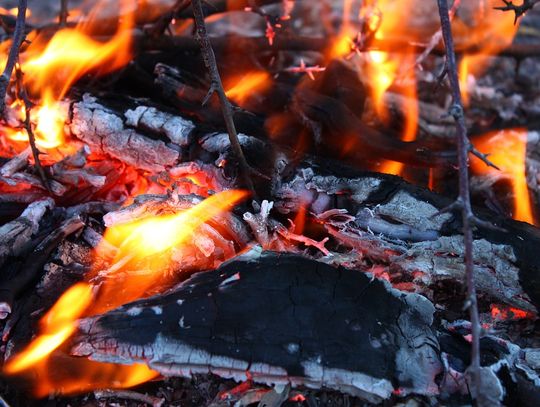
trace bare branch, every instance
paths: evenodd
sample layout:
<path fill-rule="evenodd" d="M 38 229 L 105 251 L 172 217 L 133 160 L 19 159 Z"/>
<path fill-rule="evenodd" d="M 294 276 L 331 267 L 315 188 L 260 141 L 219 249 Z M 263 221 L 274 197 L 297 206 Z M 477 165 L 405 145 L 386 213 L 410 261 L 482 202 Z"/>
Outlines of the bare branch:
<path fill-rule="evenodd" d="M 522 4 L 518 6 L 513 4 L 513 1 L 506 0 L 502 0 L 506 6 L 495 7 L 495 9 L 503 11 L 512 11 L 515 13 L 515 17 L 514 24 L 517 23 L 517 20 L 528 11 L 534 7 L 536 3 L 540 2 L 540 0 L 523 0 Z"/>
<path fill-rule="evenodd" d="M 16 64 L 15 69 L 16 69 L 17 91 L 18 97 L 24 102 L 25 110 L 25 115 L 24 124 L 29 140 L 35 164 L 41 179 L 43 186 L 51 193 L 52 193 L 48 178 L 41 164 L 39 157 L 40 152 L 37 148 L 31 122 L 31 112 L 32 104 L 29 99 L 23 83 L 23 73 L 19 64 Z"/>
<path fill-rule="evenodd" d="M 466 307 L 468 308 L 471 322 L 471 344 L 472 348 L 471 355 L 471 364 L 469 368 L 472 378 L 473 394 L 479 406 L 487 405 L 483 401 L 480 362 L 480 342 L 481 328 L 479 320 L 474 274 L 473 255 L 473 236 L 472 229 L 475 219 L 471 205 L 469 184 L 468 157 L 470 149 L 470 142 L 468 138 L 464 115 L 459 82 L 447 0 L 438 0 L 438 4 L 441 23 L 441 28 L 446 50 L 446 68 L 451 87 L 453 103 L 450 113 L 454 118 L 456 123 L 457 147 L 459 170 L 459 196 L 457 202 L 461 210 L 464 239 L 464 250 L 467 290 L 467 296 Z"/>
<path fill-rule="evenodd" d="M 27 8 L 27 0 L 19 0 L 17 19 L 12 41 L 13 41 L 10 50 L 3 73 L 0 77 L 0 115 L 2 115 L 4 111 L 6 94 L 11 78 L 12 73 L 18 59 L 19 51 L 21 45 L 25 37 L 26 12 Z"/>
<path fill-rule="evenodd" d="M 253 193 L 254 189 L 250 176 L 251 175 L 250 168 L 243 153 L 238 137 L 233 118 L 234 111 L 232 106 L 226 95 L 224 90 L 213 50 L 207 34 L 201 0 L 192 0 L 193 13 L 195 18 L 196 30 L 196 36 L 200 44 L 201 49 L 205 65 L 210 75 L 211 81 L 211 86 L 209 93 L 216 93 L 220 101 L 221 108 L 227 129 L 232 149 L 239 163 L 239 175 L 243 180 L 246 187 Z"/>

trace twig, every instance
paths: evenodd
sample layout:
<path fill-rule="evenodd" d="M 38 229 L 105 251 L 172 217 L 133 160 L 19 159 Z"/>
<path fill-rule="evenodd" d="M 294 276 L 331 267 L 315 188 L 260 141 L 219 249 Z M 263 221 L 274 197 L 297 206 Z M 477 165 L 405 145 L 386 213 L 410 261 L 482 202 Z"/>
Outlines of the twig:
<path fill-rule="evenodd" d="M 130 390 L 97 390 L 93 392 L 96 399 L 100 399 L 117 398 L 139 402 L 141 402 L 152 406 L 153 407 L 160 407 L 164 404 L 165 400 L 162 398 L 156 397 L 149 395 L 140 393 Z"/>
<path fill-rule="evenodd" d="M 514 24 L 516 24 L 518 19 L 528 11 L 534 7 L 536 3 L 540 2 L 540 0 L 523 0 L 522 4 L 518 6 L 513 4 L 514 1 L 502 0 L 506 6 L 495 7 L 495 9 L 503 11 L 514 11 L 515 15 Z"/>
<path fill-rule="evenodd" d="M 34 132 L 33 132 L 31 120 L 31 112 L 32 104 L 29 99 L 23 81 L 23 73 L 19 64 L 17 64 L 16 67 L 17 92 L 17 96 L 23 101 L 25 109 L 25 114 L 24 125 L 27 133 L 35 164 L 41 179 L 43 185 L 51 194 L 52 192 L 49 181 L 40 161 L 39 156 L 40 153 L 36 145 Z"/>
<path fill-rule="evenodd" d="M 191 5 L 191 0 L 176 0 L 175 4 L 171 8 L 168 12 L 164 14 L 149 28 L 145 31 L 150 37 L 155 38 L 163 35 L 171 23 L 174 18 Z"/>
<path fill-rule="evenodd" d="M 243 153 L 238 137 L 233 118 L 233 108 L 225 93 L 217 65 L 214 52 L 207 34 L 201 0 L 192 0 L 192 5 L 196 28 L 196 37 L 199 41 L 205 65 L 210 75 L 211 81 L 211 86 L 203 104 L 208 101 L 211 96 L 216 92 L 219 98 L 222 112 L 224 118 L 233 152 L 240 165 L 239 171 L 246 187 L 254 194 L 254 188 L 250 177 L 251 173 L 250 168 Z"/>
<path fill-rule="evenodd" d="M 12 73 L 18 59 L 19 51 L 21 45 L 25 37 L 26 9 L 27 11 L 27 0 L 19 0 L 17 17 L 15 29 L 13 36 L 12 43 L 3 73 L 0 77 L 0 115 L 3 115 L 7 90 L 10 82 Z"/>
<path fill-rule="evenodd" d="M 472 348 L 471 355 L 471 364 L 469 368 L 472 378 L 473 394 L 479 406 L 483 404 L 480 362 L 480 339 L 481 329 L 479 320 L 477 300 L 474 277 L 473 254 L 473 240 L 472 227 L 475 222 L 475 217 L 472 211 L 470 197 L 468 163 L 468 156 L 470 143 L 468 139 L 459 84 L 448 5 L 446 0 L 438 0 L 438 5 L 442 32 L 446 50 L 446 65 L 452 93 L 453 103 L 450 113 L 456 121 L 457 141 L 457 150 L 459 170 L 459 197 L 453 206 L 461 209 L 464 239 L 464 252 L 467 292 L 467 298 L 466 305 L 469 309 L 471 324 L 471 344 Z"/>
<path fill-rule="evenodd" d="M 68 6 L 68 1 L 70 0 L 60 0 L 60 4 L 59 21 L 59 26 L 61 27 L 65 27 L 67 23 L 68 15 L 69 17 Z"/>

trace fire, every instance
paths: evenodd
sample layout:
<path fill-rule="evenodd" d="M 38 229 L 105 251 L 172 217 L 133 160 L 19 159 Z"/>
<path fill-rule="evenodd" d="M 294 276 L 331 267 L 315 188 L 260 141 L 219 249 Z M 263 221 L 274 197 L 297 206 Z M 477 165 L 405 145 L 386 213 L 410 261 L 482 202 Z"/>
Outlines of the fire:
<path fill-rule="evenodd" d="M 490 153 L 489 160 L 499 167 L 502 173 L 508 177 L 512 185 L 514 197 L 514 219 L 534 224 L 534 218 L 527 185 L 526 176 L 526 168 L 525 164 L 527 143 L 527 131 L 524 129 L 511 129 L 489 133 L 474 139 L 474 144 L 480 151 Z M 487 166 L 477 158 L 473 156 L 471 163 L 473 171 L 477 174 L 501 174 L 498 170 Z"/>
<path fill-rule="evenodd" d="M 514 24 L 513 13 L 500 13 L 495 7 L 500 6 L 501 0 L 486 0 L 480 3 L 472 22 L 458 18 L 454 19 L 452 28 L 457 41 L 457 49 L 461 48 L 476 47 L 476 53 L 464 55 L 461 60 L 459 70 L 460 85 L 464 104 L 467 106 L 470 101 L 469 89 L 470 81 L 470 76 L 476 76 L 482 74 L 488 67 L 490 63 L 490 56 L 497 55 L 497 53 L 511 44 L 519 28 L 519 24 Z"/>
<path fill-rule="evenodd" d="M 247 74 L 240 78 L 236 78 L 231 82 L 235 84 L 226 90 L 226 96 L 233 100 L 241 106 L 251 95 L 255 91 L 263 91 L 271 85 L 270 76 L 267 72 L 261 71 L 257 72 L 252 72 Z"/>
<path fill-rule="evenodd" d="M 76 319 L 80 317 L 91 302 L 92 298 L 91 286 L 85 283 L 80 283 L 73 286 L 67 291 L 62 296 L 57 302 L 40 321 L 40 335 L 23 351 L 8 361 L 3 370 L 10 375 L 27 369 L 31 367 L 36 363 L 46 358 L 49 354 L 60 346 L 68 338 L 73 334 L 76 328 Z"/>
<path fill-rule="evenodd" d="M 99 42 L 92 39 L 87 31 L 93 20 L 79 25 L 75 28 L 66 28 L 59 30 L 50 40 L 46 35 L 34 32 L 29 35 L 31 43 L 21 55 L 21 64 L 25 73 L 24 82 L 31 94 L 39 99 L 39 103 L 33 111 L 32 121 L 36 123 L 35 131 L 37 144 L 44 149 L 54 148 L 60 146 L 65 142 L 63 132 L 63 125 L 66 119 L 65 113 L 58 107 L 58 103 L 66 94 L 73 84 L 86 74 L 93 71 L 96 75 L 108 74 L 126 65 L 132 58 L 132 35 L 131 30 L 134 25 L 133 10 L 127 12 L 130 1 L 125 0 L 121 2 L 122 17 L 120 20 L 116 34 L 107 42 Z M 16 132 L 14 140 L 26 139 L 26 134 Z M 2 53 L 6 52 L 8 46 L 2 46 Z M 98 3 L 96 10 L 103 5 Z"/>
<path fill-rule="evenodd" d="M 106 278 L 96 282 L 101 275 L 97 269 L 87 277 L 87 281 L 76 284 L 66 291 L 41 320 L 39 334 L 26 349 L 9 360 L 4 367 L 4 372 L 11 375 L 32 371 L 40 378 L 35 394 L 42 396 L 54 391 L 69 393 L 83 391 L 104 386 L 111 387 L 129 387 L 155 378 L 158 374 L 144 365 L 125 366 L 93 362 L 83 359 L 62 358 L 62 369 L 77 371 L 76 380 L 71 377 L 56 380 L 48 373 L 54 371 L 55 358 L 50 355 L 69 339 L 77 328 L 77 319 L 103 312 L 148 295 L 158 282 L 161 288 L 174 281 L 166 279 L 166 264 L 169 260 L 166 253 L 174 247 L 179 247 L 188 241 L 205 222 L 225 212 L 248 195 L 245 191 L 230 190 L 213 195 L 192 208 L 175 214 L 152 217 L 131 223 L 110 228 L 106 231 L 103 242 L 96 250 L 102 257 L 111 244 L 118 247 L 118 252 L 113 261 Z M 132 260 L 142 260 L 147 258 L 158 259 L 151 262 L 152 268 L 141 278 L 139 271 L 129 271 L 128 262 Z"/>

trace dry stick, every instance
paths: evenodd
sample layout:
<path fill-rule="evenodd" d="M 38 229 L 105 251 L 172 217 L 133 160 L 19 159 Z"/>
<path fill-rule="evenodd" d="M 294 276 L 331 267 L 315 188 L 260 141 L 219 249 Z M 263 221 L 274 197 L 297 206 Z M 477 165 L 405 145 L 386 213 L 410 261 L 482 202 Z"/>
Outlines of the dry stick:
<path fill-rule="evenodd" d="M 68 15 L 69 17 L 68 6 L 68 1 L 70 0 L 60 0 L 60 4 L 59 21 L 59 26 L 61 27 L 65 27 L 67 23 Z"/>
<path fill-rule="evenodd" d="M 468 166 L 469 143 L 463 110 L 452 35 L 447 0 L 438 0 L 438 5 L 442 32 L 446 50 L 446 65 L 452 93 L 453 103 L 450 112 L 456 121 L 457 139 L 457 149 L 459 169 L 459 196 L 453 207 L 461 209 L 463 226 L 464 242 L 464 251 L 467 291 L 467 305 L 469 309 L 471 324 L 471 347 L 472 345 L 470 370 L 473 381 L 473 392 L 479 405 L 481 404 L 480 346 L 481 327 L 480 326 L 474 277 L 473 256 L 473 240 L 472 227 L 475 222 L 475 217 L 472 211 L 470 196 Z"/>
<path fill-rule="evenodd" d="M 12 73 L 18 59 L 19 51 L 21 45 L 25 37 L 25 28 L 26 18 L 27 0 L 19 0 L 17 17 L 15 29 L 13 36 L 12 43 L 4 70 L 0 78 L 0 115 L 3 115 L 7 90 L 9 85 Z"/>
<path fill-rule="evenodd" d="M 23 102 L 25 109 L 25 117 L 24 124 L 29 140 L 35 164 L 41 179 L 43 185 L 49 193 L 52 193 L 48 178 L 41 164 L 39 157 L 40 152 L 36 146 L 35 137 L 32 127 L 31 119 L 30 117 L 32 104 L 29 99 L 23 81 L 23 73 L 19 64 L 16 65 L 17 95 Z"/>
<path fill-rule="evenodd" d="M 254 194 L 254 188 L 250 176 L 251 171 L 242 150 L 238 137 L 233 118 L 233 108 L 225 93 L 217 65 L 214 53 L 207 34 L 201 2 L 201 0 L 192 0 L 192 5 L 196 28 L 196 37 L 199 41 L 205 65 L 210 75 L 212 83 L 207 96 L 202 104 L 205 104 L 215 91 L 218 95 L 220 102 L 222 113 L 224 118 L 233 152 L 240 165 L 240 173 L 246 187 Z"/>

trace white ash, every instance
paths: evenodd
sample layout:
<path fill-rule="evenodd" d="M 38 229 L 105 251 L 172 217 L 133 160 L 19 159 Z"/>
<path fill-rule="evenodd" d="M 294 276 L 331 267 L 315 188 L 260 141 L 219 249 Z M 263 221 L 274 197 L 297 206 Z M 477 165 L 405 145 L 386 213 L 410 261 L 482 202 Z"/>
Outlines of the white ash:
<path fill-rule="evenodd" d="M 133 110 L 128 110 L 125 112 L 126 124 L 130 126 L 147 128 L 156 132 L 156 133 L 163 134 L 169 138 L 172 142 L 181 146 L 189 146 L 192 141 L 191 134 L 195 126 L 193 122 L 184 118 L 160 111 L 153 107 L 140 106 Z"/>
<path fill-rule="evenodd" d="M 442 229 L 444 223 L 452 218 L 452 214 L 438 214 L 440 210 L 427 202 L 415 198 L 405 191 L 399 191 L 393 196 L 389 202 L 372 208 L 375 215 L 384 215 L 389 217 L 404 224 L 414 226 L 416 230 L 424 231 L 438 231 Z"/>
<path fill-rule="evenodd" d="M 167 146 L 163 141 L 151 139 L 138 133 L 130 128 L 126 128 L 122 119 L 110 110 L 96 102 L 95 98 L 86 94 L 82 101 L 74 104 L 72 110 L 72 119 L 68 126 L 71 133 L 82 141 L 90 145 L 94 151 L 100 151 L 137 168 L 153 172 L 161 172 L 177 164 L 179 157 L 179 152 Z"/>
<path fill-rule="evenodd" d="M 0 264 L 3 264 L 7 256 L 14 255 L 19 255 L 25 244 L 29 242 L 33 235 L 37 233 L 39 229 L 39 223 L 48 210 L 52 210 L 55 206 L 54 202 L 50 197 L 30 204 L 18 218 L 1 226 L 0 229 Z"/>

